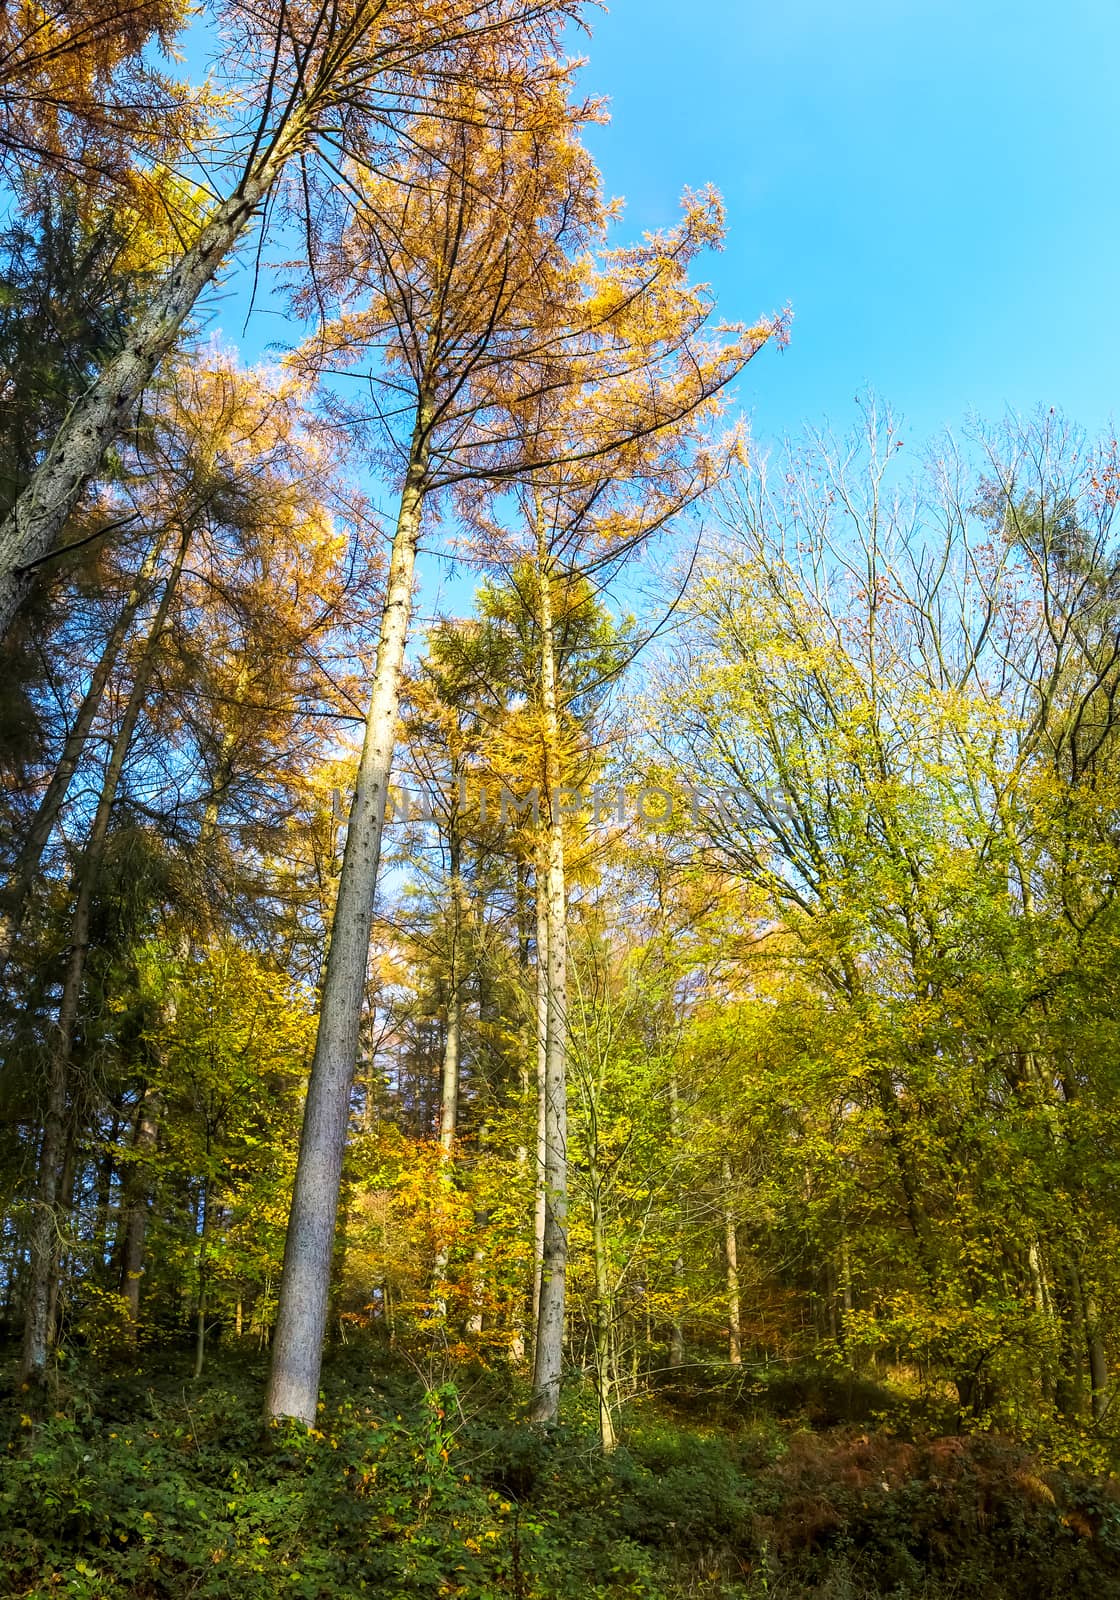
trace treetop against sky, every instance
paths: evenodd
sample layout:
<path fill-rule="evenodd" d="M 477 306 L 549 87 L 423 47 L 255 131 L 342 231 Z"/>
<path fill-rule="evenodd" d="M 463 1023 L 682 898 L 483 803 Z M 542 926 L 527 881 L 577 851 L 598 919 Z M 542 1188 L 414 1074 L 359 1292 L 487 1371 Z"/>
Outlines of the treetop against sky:
<path fill-rule="evenodd" d="M 1110 0 L 1073 0 L 1058 13 L 1042 0 L 853 0 L 791 0 L 780 8 L 727 0 L 697 0 L 685 10 L 667 0 L 619 0 L 590 16 L 591 38 L 573 35 L 571 48 L 588 56 L 581 87 L 608 97 L 612 121 L 587 135 L 610 192 L 627 199 L 619 233 L 628 238 L 671 223 L 683 188 L 711 181 L 726 198 L 729 225 L 726 250 L 707 267 L 725 316 L 747 318 L 789 302 L 796 316 L 789 350 L 768 352 L 739 384 L 739 398 L 764 440 L 824 416 L 843 426 L 855 420 L 851 398 L 869 382 L 892 402 L 918 441 L 974 410 L 986 415 L 1055 403 L 1094 428 L 1110 418 L 1120 351 L 1120 305 L 1114 289 L 1120 222 L 1111 203 L 1117 150 L 1114 65 L 1120 40 L 1120 12 Z M 248 256 L 215 319 L 249 359 L 286 335 L 283 317 L 265 298 L 245 328 Z"/>

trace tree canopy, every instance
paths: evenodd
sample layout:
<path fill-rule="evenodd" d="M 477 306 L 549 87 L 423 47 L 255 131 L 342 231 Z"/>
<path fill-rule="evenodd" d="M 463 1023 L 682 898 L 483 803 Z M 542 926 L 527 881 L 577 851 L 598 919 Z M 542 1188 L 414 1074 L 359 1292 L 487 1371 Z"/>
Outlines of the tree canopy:
<path fill-rule="evenodd" d="M 629 242 L 585 137 L 602 112 L 562 49 L 583 12 L 567 0 L 238 4 L 8 8 L 0 28 L 0 620 L 0 1042 L 0 1316 L 11 1370 L 13 1483 L 43 1467 L 46 1508 L 0 1544 L 23 1595 L 358 1594 L 391 1580 L 394 1595 L 789 1595 L 821 1551 L 880 1548 L 871 1594 L 910 1595 L 952 1542 L 928 1508 L 944 1484 L 1027 1565 L 1045 1533 L 1059 1584 L 1106 1568 L 1117 1551 L 1115 1369 L 1119 1346 L 1120 572 L 1118 446 L 1045 409 L 929 441 L 917 462 L 873 393 L 850 437 L 819 429 L 767 451 L 733 409 L 789 318 L 719 305 L 703 274 L 729 223 L 713 188 L 688 189 L 666 223 Z M 111 1511 L 73 1453 L 120 1383 L 172 1371 L 183 1383 L 182 1449 L 221 1457 L 206 1553 L 176 1456 L 161 1529 L 147 1496 L 160 1428 L 97 1445 L 130 1488 Z M 256 248 L 252 287 L 286 308 L 282 341 L 254 366 L 205 327 L 228 266 Z M 547 1485 L 627 1506 L 593 1575 L 594 1526 L 569 1578 Z M 321 1509 L 354 1563 L 345 1583 L 324 1576 Z M 649 1417 L 692 1417 L 686 1444 L 650 1444 Z M 245 1439 L 212 1443 L 227 1380 Z M 864 1429 L 805 1444 L 815 1411 Z M 301 1482 L 301 1546 L 276 1532 Z M 1003 1550 L 993 1532 L 975 1567 L 991 1579 Z M 360 1352 L 369 1382 L 329 1388 Z"/>

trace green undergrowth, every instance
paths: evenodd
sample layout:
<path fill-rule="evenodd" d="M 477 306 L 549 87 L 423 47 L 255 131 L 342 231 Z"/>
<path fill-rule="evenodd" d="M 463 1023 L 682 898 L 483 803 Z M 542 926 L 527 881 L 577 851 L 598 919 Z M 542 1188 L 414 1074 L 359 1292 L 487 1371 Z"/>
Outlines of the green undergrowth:
<path fill-rule="evenodd" d="M 720 1600 L 814 1596 L 826 1600 L 1103 1597 L 1120 1592 L 1120 1498 L 1111 1479 L 1043 1465 L 1022 1447 L 987 1436 L 922 1439 L 851 1423 L 815 1431 L 758 1403 L 733 1418 L 684 1420 L 664 1399 L 644 1404 L 626 1419 L 625 1442 L 609 1460 L 597 1448 L 588 1396 L 573 1388 L 563 1425 L 544 1434 L 525 1425 L 508 1377 L 416 1369 L 374 1348 L 353 1344 L 330 1360 L 317 1428 L 259 1426 L 263 1362 L 224 1354 L 197 1384 L 174 1356 L 149 1355 L 138 1371 L 63 1377 L 40 1408 L 17 1394 L 0 1416 L 0 1596 L 76 1596 L 86 1600 L 348 1600 L 352 1597 L 550 1600 L 643 1597 L 654 1600 Z"/>

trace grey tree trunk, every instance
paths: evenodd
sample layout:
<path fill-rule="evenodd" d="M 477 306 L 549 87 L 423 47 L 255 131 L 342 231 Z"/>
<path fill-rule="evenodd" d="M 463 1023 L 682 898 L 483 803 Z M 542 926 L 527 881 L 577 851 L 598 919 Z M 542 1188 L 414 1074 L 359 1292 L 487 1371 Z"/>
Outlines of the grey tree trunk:
<path fill-rule="evenodd" d="M 63 528 L 82 491 L 101 466 L 106 450 L 127 426 L 134 407 L 165 355 L 170 351 L 193 307 L 267 196 L 298 141 L 294 120 L 291 132 L 246 173 L 234 194 L 217 205 L 193 244 L 173 266 L 128 335 L 124 348 L 109 362 L 84 395 L 75 402 L 45 456 L 0 526 L 0 636 L 6 633 L 31 586 L 37 566 L 55 551 Z"/>
<path fill-rule="evenodd" d="M 680 1147 L 680 1131 L 679 1089 L 675 1069 L 670 1078 L 669 1090 L 670 1138 L 675 1151 Z M 673 1320 L 670 1330 L 669 1353 L 669 1366 L 675 1368 L 683 1365 L 686 1353 L 683 1328 L 678 1316 Z M 673 1277 L 678 1303 L 682 1300 L 684 1283 L 684 1260 L 678 1250 L 673 1262 Z M 674 1224 L 674 1231 L 680 1234 L 679 1218 Z"/>
<path fill-rule="evenodd" d="M 531 1314 L 532 1335 L 535 1342 L 539 1320 L 546 1212 L 546 1078 L 548 1035 L 548 946 L 547 853 L 542 843 L 535 878 L 536 918 L 536 992 L 535 997 L 536 1117 Z"/>
<path fill-rule="evenodd" d="M 198 1254 L 198 1296 L 193 1376 L 197 1381 L 201 1376 L 204 1367 L 208 1289 L 208 1247 L 211 1218 L 210 1184 L 207 1178 L 203 1183 L 200 1200 L 201 1220 Z M 207 1144 L 207 1159 L 210 1153 L 208 1139 Z"/>
<path fill-rule="evenodd" d="M 439 1142 L 440 1150 L 440 1182 L 444 1193 L 449 1192 L 453 1179 L 451 1160 L 454 1148 L 458 1123 L 461 1015 L 461 998 L 459 969 L 460 899 L 458 844 L 452 820 L 451 875 L 452 944 L 441 1073 Z M 437 1247 L 434 1271 L 434 1301 L 437 1315 L 446 1317 L 446 1289 L 449 1248 L 445 1238 Z"/>
<path fill-rule="evenodd" d="M 451 919 L 451 947 L 448 976 L 448 997 L 444 1051 L 442 1060 L 439 1140 L 442 1155 L 446 1158 L 453 1150 L 458 1123 L 461 1005 L 461 972 L 462 902 L 461 851 L 458 833 L 459 820 L 454 804 L 449 824 L 449 895 Z M 453 773 L 454 783 L 458 783 L 458 775 Z"/>
<path fill-rule="evenodd" d="M 568 1244 L 567 1221 L 567 960 L 565 864 L 562 819 L 557 801 L 559 734 L 554 632 L 548 564 L 539 561 L 542 653 L 542 708 L 545 724 L 546 755 L 545 772 L 548 811 L 546 900 L 547 914 L 547 1031 L 544 1108 L 544 1144 L 545 1212 L 540 1302 L 534 1353 L 533 1397 L 530 1414 L 535 1422 L 554 1422 L 558 1416 L 562 1365 Z"/>
<path fill-rule="evenodd" d="M 740 1294 L 736 1229 L 733 1207 L 731 1201 L 731 1172 L 729 1159 L 725 1154 L 722 1161 L 722 1173 L 724 1192 L 725 1251 L 729 1331 L 729 1360 L 731 1364 L 740 1365 L 742 1361 Z"/>
<path fill-rule="evenodd" d="M 71 928 L 71 942 L 48 1069 L 48 1089 L 38 1183 L 29 1236 L 29 1288 L 19 1380 L 39 1379 L 45 1369 L 50 1347 L 50 1297 L 60 1226 L 58 1195 L 74 1041 L 88 949 L 91 912 L 111 816 L 131 742 L 155 664 L 156 654 L 182 570 L 190 540 L 190 531 L 184 532 L 133 678 L 127 705 L 114 739 L 89 837 L 77 871 L 77 893 Z"/>
<path fill-rule="evenodd" d="M 308 1088 L 286 1244 L 265 1411 L 266 1417 L 292 1417 L 312 1426 L 316 1413 L 341 1173 L 366 983 L 370 936 L 385 813 L 396 734 L 402 669 L 412 602 L 412 584 L 425 488 L 429 419 L 427 406 L 420 404 L 394 537 L 373 687 L 349 821 L 325 971 L 317 1037 Z"/>
<path fill-rule="evenodd" d="M 460 992 L 457 983 L 453 982 L 447 1006 L 446 1028 L 441 1070 L 442 1087 L 441 1094 L 439 1142 L 444 1157 L 451 1156 L 457 1131 L 461 1016 Z"/>
<path fill-rule="evenodd" d="M 591 1204 L 595 1289 L 594 1359 L 601 1445 L 605 1453 L 612 1453 L 618 1444 L 613 1415 L 613 1398 L 615 1390 L 612 1355 L 612 1330 L 614 1309 L 607 1252 L 603 1197 L 603 1182 L 599 1159 L 597 1116 L 597 1088 L 592 1088 L 590 1109 L 588 1177 Z"/>

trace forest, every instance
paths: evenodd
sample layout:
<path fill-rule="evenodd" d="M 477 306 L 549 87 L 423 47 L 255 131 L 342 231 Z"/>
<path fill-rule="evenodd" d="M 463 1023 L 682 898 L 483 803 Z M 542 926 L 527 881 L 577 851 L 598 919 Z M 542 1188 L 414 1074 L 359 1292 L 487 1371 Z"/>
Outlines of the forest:
<path fill-rule="evenodd" d="M 916 444 L 875 390 L 862 389 L 854 428 L 817 425 L 763 449 L 741 417 L 792 334 L 790 310 L 719 303 L 707 275 L 729 224 L 715 188 L 690 188 L 661 228 L 631 227 L 592 154 L 606 109 L 584 91 L 579 0 L 15 0 L 0 13 L 0 1429 L 0 1596 L 94 1600 L 436 1600 L 707 1600 L 1106 1596 L 1120 1587 L 1120 624 L 1120 445 L 1052 407 L 982 418 Z M 221 297 L 275 313 L 259 360 L 212 330 Z"/>

